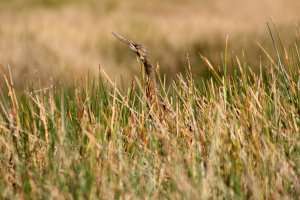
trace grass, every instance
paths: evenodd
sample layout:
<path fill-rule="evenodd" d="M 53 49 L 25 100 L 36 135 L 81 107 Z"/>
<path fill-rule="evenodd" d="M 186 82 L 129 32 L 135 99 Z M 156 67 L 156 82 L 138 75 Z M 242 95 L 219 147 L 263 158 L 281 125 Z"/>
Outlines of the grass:
<path fill-rule="evenodd" d="M 221 56 L 220 67 L 213 66 L 208 59 L 202 56 L 203 61 L 210 71 L 210 77 L 197 80 L 191 72 L 191 65 L 187 66 L 186 73 L 178 75 L 167 89 L 163 79 L 161 83 L 162 92 L 167 97 L 177 114 L 174 120 L 163 123 L 155 117 L 150 119 L 143 90 L 145 85 L 138 77 L 128 89 L 118 85 L 107 77 L 103 71 L 97 76 L 89 76 L 80 83 L 68 88 L 62 83 L 45 88 L 37 81 L 23 92 L 15 92 L 9 69 L 5 72 L 6 90 L 2 90 L 0 105 L 0 194 L 7 199 L 113 199 L 231 199 L 297 199 L 300 195 L 300 130 L 300 72 L 299 39 L 288 49 L 279 41 L 276 34 L 271 33 L 276 51 L 278 57 L 273 57 L 261 46 L 264 55 L 257 73 L 253 73 L 251 68 L 243 58 L 229 57 L 227 46 Z M 226 74 L 229 68 L 233 70 L 233 75 Z"/>

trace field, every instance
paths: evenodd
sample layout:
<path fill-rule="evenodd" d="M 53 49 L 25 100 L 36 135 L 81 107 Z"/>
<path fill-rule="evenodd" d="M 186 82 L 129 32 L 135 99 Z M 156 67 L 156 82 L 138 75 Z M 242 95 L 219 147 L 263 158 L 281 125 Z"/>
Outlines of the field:
<path fill-rule="evenodd" d="M 224 48 L 227 34 L 229 38 L 228 52 L 229 56 L 246 56 L 246 60 L 253 69 L 258 69 L 259 63 L 259 58 L 263 53 L 257 45 L 258 42 L 271 53 L 273 53 L 273 47 L 266 23 L 271 22 L 273 17 L 280 32 L 281 38 L 286 45 L 294 43 L 297 33 L 295 24 L 299 22 L 299 13 L 300 1 L 290 0 L 247 0 L 243 1 L 235 0 L 187 0 L 183 2 L 175 0 L 144 2 L 113 0 L 12 0 L 8 1 L 0 0 L 0 63 L 5 66 L 10 65 L 14 82 L 16 87 L 24 86 L 23 82 L 40 79 L 47 85 L 53 82 L 59 82 L 62 77 L 67 83 L 80 79 L 80 74 L 98 73 L 99 64 L 111 78 L 116 77 L 119 83 L 121 75 L 127 87 L 139 72 L 136 61 L 130 53 L 118 43 L 110 33 L 114 31 L 143 44 L 149 49 L 153 62 L 160 64 L 162 73 L 168 73 L 167 82 L 171 82 L 178 72 L 183 72 L 187 63 L 186 57 L 188 53 L 193 72 L 198 76 L 207 76 L 207 68 L 198 54 L 205 55 L 213 64 L 218 65 L 220 61 L 220 53 Z M 4 84 L 4 79 L 0 84 Z"/>
<path fill-rule="evenodd" d="M 243 6 L 232 0 L 226 0 L 238 4 L 233 8 L 220 1 L 213 1 L 202 8 L 194 1 L 177 2 L 171 7 L 172 1 L 165 1 L 157 11 L 151 3 L 126 4 L 116 1 L 103 1 L 102 7 L 97 1 L 58 1 L 16 0 L 9 3 L 0 0 L 0 53 L 2 77 L 0 100 L 0 199 L 300 199 L 300 31 L 295 21 L 297 15 L 293 12 L 297 8 L 287 1 L 276 1 L 265 10 L 247 0 Z M 125 32 L 130 39 L 144 41 L 152 56 L 160 61 L 157 73 L 161 94 L 170 104 L 175 114 L 173 119 L 160 120 L 159 114 L 150 110 L 146 100 L 143 67 L 140 62 L 136 62 L 132 53 L 111 35 L 109 31 Z M 248 24 L 232 22 L 219 27 L 217 21 L 226 15 L 220 11 L 229 9 L 238 11 L 230 17 L 244 16 L 246 21 L 244 6 L 255 9 L 258 14 L 269 9 L 290 11 L 284 18 L 268 23 L 261 22 L 263 16 L 250 18 Z M 189 32 L 189 37 L 185 33 L 187 28 L 184 21 L 188 19 L 189 23 L 196 17 L 190 9 L 206 12 L 216 9 L 216 18 L 203 29 L 195 25 Z M 175 11 L 187 17 L 173 19 Z M 157 38 L 153 38 L 152 31 L 158 29 Z M 172 30 L 167 24 L 169 20 L 174 21 Z M 125 15 L 126 22 L 115 20 Z M 198 40 L 199 33 L 207 36 L 202 40 Z M 132 15 L 128 14 L 136 9 L 142 9 Z M 38 68 L 37 72 L 31 71 L 34 65 Z M 161 19 L 162 15 L 168 18 L 165 22 Z M 148 20 L 150 13 L 156 16 Z M 167 47 L 166 55 L 161 47 Z M 123 80 L 113 77 L 122 75 Z M 198 18 L 191 23 L 202 21 Z M 265 0 L 263 5 L 271 5 Z M 147 27 L 144 22 L 150 22 Z"/>

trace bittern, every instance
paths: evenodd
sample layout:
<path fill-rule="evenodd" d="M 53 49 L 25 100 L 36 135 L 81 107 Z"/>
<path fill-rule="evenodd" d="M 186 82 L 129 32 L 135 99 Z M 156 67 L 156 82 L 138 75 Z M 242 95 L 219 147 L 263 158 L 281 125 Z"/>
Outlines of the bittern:
<path fill-rule="evenodd" d="M 172 117 L 174 115 L 171 109 L 169 104 L 166 103 L 160 95 L 158 85 L 156 81 L 156 74 L 155 69 L 152 64 L 148 52 L 144 46 L 138 43 L 129 40 L 113 32 L 112 33 L 113 35 L 129 47 L 135 53 L 136 53 L 139 58 L 143 64 L 144 66 L 146 77 L 146 95 L 149 106 L 155 112 L 162 113 L 159 111 L 163 111 L 162 114 L 167 114 Z"/>

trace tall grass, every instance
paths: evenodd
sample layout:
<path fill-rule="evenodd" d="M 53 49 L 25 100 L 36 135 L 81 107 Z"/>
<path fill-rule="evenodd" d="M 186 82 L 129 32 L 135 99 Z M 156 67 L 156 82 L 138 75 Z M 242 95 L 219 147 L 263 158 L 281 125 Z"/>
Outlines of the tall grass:
<path fill-rule="evenodd" d="M 198 80 L 194 78 L 189 64 L 185 74 L 180 74 L 167 89 L 164 83 L 164 79 L 160 81 L 162 94 L 169 100 L 176 114 L 175 120 L 162 122 L 150 117 L 145 98 L 143 81 L 137 77 L 129 89 L 117 85 L 104 72 L 94 77 L 89 76 L 85 80 L 71 88 L 65 88 L 63 83 L 44 88 L 38 83 L 29 87 L 22 94 L 15 91 L 9 70 L 5 72 L 7 90 L 2 90 L 0 105 L 0 193 L 3 198 L 48 199 L 146 199 L 209 199 L 213 198 L 240 199 L 248 198 L 265 199 L 299 198 L 300 194 L 300 133 L 300 71 L 299 40 L 292 46 L 288 48 L 276 41 L 276 32 L 272 35 L 278 57 L 273 58 L 261 47 L 264 55 L 259 67 L 260 73 L 253 73 L 245 60 L 237 57 L 229 58 L 226 47 L 219 67 L 213 66 L 208 59 L 202 56 L 204 62 L 210 70 L 211 74 L 210 78 Z M 227 75 L 227 68 L 235 70 L 232 76 Z"/>

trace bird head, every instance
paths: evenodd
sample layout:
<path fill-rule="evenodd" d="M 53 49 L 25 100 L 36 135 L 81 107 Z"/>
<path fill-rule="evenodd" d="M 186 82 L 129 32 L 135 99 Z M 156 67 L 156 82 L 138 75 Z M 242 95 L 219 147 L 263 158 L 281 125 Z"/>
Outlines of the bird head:
<path fill-rule="evenodd" d="M 112 33 L 115 37 L 121 41 L 129 47 L 130 47 L 130 49 L 138 55 L 142 62 L 145 62 L 149 55 L 146 49 L 143 45 L 137 43 L 129 40 L 116 33 L 112 32 Z"/>

